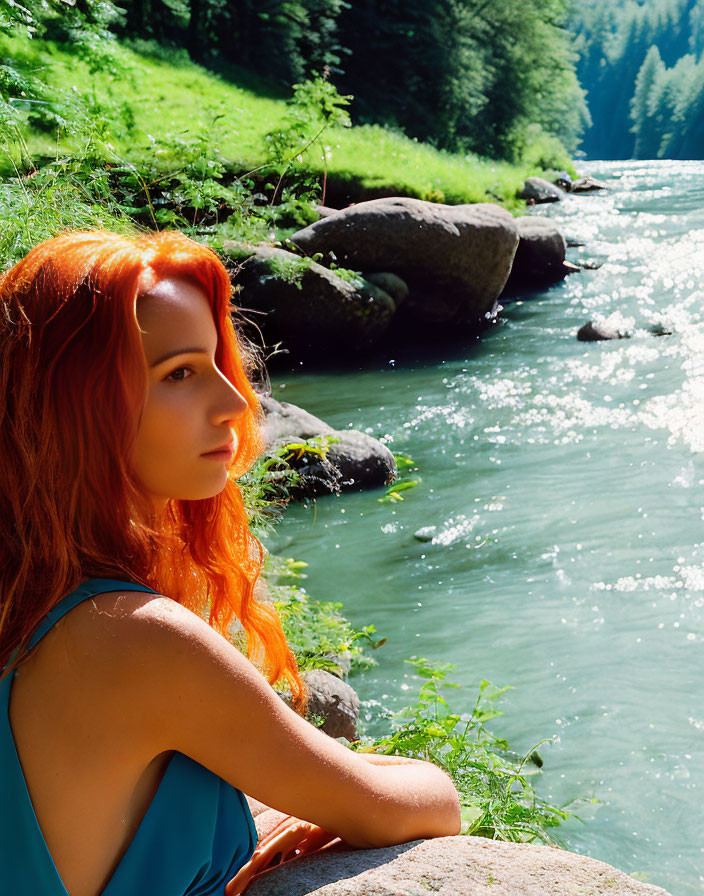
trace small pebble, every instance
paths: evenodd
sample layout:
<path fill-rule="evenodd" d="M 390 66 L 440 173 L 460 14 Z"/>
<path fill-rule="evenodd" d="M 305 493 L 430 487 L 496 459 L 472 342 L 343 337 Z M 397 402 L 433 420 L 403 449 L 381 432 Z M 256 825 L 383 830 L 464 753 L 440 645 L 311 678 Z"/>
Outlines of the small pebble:
<path fill-rule="evenodd" d="M 419 529 L 414 533 L 414 537 L 419 541 L 424 542 L 431 542 L 437 531 L 437 526 L 427 526 Z"/>

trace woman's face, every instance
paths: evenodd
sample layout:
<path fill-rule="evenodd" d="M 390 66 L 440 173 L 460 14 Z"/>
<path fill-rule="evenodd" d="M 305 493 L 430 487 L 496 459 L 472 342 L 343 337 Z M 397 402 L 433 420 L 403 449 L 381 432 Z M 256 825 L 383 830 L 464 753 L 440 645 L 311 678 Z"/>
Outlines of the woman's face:
<path fill-rule="evenodd" d="M 165 278 L 137 300 L 137 316 L 149 370 L 149 389 L 138 430 L 133 460 L 135 472 L 151 497 L 157 512 L 163 510 L 169 499 L 197 500 L 211 497 L 222 491 L 226 484 L 229 463 L 237 447 L 233 424 L 247 407 L 246 401 L 214 363 L 218 337 L 207 296 L 201 289 L 185 280 Z M 218 455 L 209 453 L 229 444 L 231 449 Z"/>

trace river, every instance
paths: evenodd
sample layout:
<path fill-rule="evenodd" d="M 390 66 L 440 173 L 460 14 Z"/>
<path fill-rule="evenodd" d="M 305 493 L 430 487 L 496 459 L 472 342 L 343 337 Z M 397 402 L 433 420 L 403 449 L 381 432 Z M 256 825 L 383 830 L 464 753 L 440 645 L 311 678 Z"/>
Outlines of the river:
<path fill-rule="evenodd" d="M 704 880 L 704 282 L 704 162 L 592 162 L 577 162 L 579 170 L 605 180 L 609 190 L 531 209 L 556 221 L 565 235 L 585 245 L 568 249 L 569 260 L 601 263 L 527 299 L 507 305 L 498 324 L 466 348 L 414 359 L 391 357 L 351 372 L 282 374 L 272 378 L 274 396 L 303 406 L 337 428 L 358 427 L 414 458 L 423 481 L 395 505 L 378 502 L 380 492 L 350 493 L 318 500 L 316 507 L 290 506 L 271 546 L 309 564 L 305 588 L 315 598 L 342 601 L 346 616 L 357 626 L 372 624 L 389 642 L 377 651 L 378 667 L 352 680 L 362 699 L 398 709 L 420 686 L 403 660 L 413 654 L 456 665 L 450 678 L 463 686 L 449 695 L 453 708 L 470 710 L 481 677 L 512 688 L 501 700 L 504 715 L 489 726 L 522 752 L 544 738 L 555 739 L 540 748 L 545 764 L 535 785 L 540 795 L 560 804 L 580 796 L 598 799 L 557 830 L 566 846 L 667 888 L 675 896 L 701 894 Z M 591 316 L 618 310 L 633 320 L 633 338 L 592 344 L 577 342 L 576 332 Z M 419 543 L 413 533 L 422 526 L 437 526 L 435 542 Z M 656 337 L 653 327 L 671 332 Z"/>

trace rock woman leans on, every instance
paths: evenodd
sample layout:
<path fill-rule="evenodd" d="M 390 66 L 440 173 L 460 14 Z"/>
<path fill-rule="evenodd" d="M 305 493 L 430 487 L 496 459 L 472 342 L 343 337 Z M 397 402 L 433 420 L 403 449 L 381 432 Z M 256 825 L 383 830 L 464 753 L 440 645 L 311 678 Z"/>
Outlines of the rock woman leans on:
<path fill-rule="evenodd" d="M 306 853 L 339 838 L 353 847 L 377 847 L 460 832 L 458 793 L 445 773 L 428 762 L 354 753 L 304 720 L 304 688 L 275 611 L 253 594 L 264 550 L 249 530 L 237 481 L 262 451 L 259 404 L 248 379 L 248 357 L 232 323 L 229 276 L 214 253 L 177 232 L 128 237 L 102 232 L 73 232 L 41 244 L 0 279 L 0 704 L 0 864 L 3 892 L 36 896 L 236 896 L 275 853 Z M 289 816 L 255 854 L 256 832 L 245 794 Z M 228 639 L 236 617 L 245 631 L 249 660 Z M 298 711 L 287 707 L 271 686 L 286 681 Z"/>

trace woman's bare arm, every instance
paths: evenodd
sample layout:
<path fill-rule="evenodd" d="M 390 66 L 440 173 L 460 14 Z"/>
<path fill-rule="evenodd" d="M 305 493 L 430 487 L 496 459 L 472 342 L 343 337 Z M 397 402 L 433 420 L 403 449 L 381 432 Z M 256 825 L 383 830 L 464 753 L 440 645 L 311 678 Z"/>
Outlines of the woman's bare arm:
<path fill-rule="evenodd" d="M 186 754 L 265 805 L 312 822 L 357 846 L 384 846 L 420 838 L 457 834 L 461 827 L 458 795 L 449 777 L 433 764 L 417 760 L 355 753 L 311 725 L 286 706 L 253 665 L 200 618 L 166 597 L 136 602 L 134 611 L 124 614 L 112 625 L 113 670 L 122 680 L 129 726 L 153 755 L 172 749 Z"/>
<path fill-rule="evenodd" d="M 361 752 L 356 754 L 371 764 L 382 766 L 419 763 L 426 764 L 419 760 L 409 757 L 368 752 Z"/>

